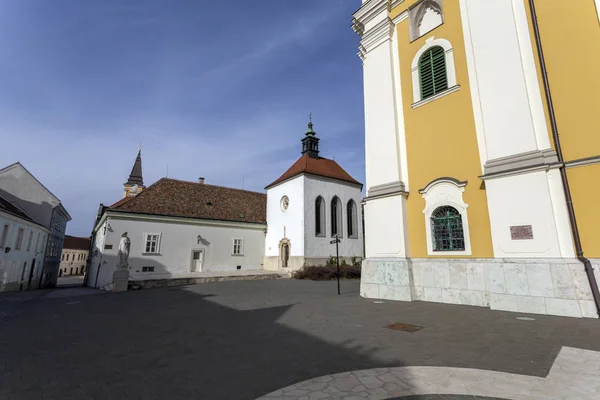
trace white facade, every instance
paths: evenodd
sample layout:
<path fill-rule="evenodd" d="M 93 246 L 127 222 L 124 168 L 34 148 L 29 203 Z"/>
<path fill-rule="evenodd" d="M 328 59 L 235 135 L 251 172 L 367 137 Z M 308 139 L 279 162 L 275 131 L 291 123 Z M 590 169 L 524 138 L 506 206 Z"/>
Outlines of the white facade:
<path fill-rule="evenodd" d="M 282 243 L 288 243 L 290 250 L 290 257 L 287 272 L 299 269 L 304 265 L 324 265 L 330 257 L 336 255 L 335 244 L 330 243 L 333 238 L 332 231 L 332 211 L 331 204 L 334 197 L 339 198 L 341 206 L 341 229 L 338 229 L 339 245 L 339 255 L 349 260 L 354 257 L 360 260 L 363 256 L 363 240 L 361 206 L 361 185 L 309 174 L 302 174 L 267 189 L 267 223 L 268 229 L 265 246 L 265 270 L 280 270 L 283 266 Z M 318 236 L 316 232 L 316 200 L 320 196 L 324 203 L 322 221 L 323 232 Z M 353 233 L 349 238 L 347 206 L 349 201 L 354 202 L 355 210 Z M 290 200 L 287 209 L 282 208 L 282 199 L 285 195 Z"/>
<path fill-rule="evenodd" d="M 19 162 L 0 170 L 0 195 L 21 208 L 35 221 L 50 230 L 51 234 L 46 242 L 45 255 L 43 262 L 43 281 L 42 286 L 55 286 L 58 276 L 60 259 L 67 223 L 72 219 L 59 199 L 40 182 Z"/>
<path fill-rule="evenodd" d="M 41 275 L 47 238 L 50 232 L 41 226 L 8 213 L 0 211 L 0 292 L 34 289 L 38 288 Z"/>
<path fill-rule="evenodd" d="M 87 263 L 88 254 L 88 250 L 70 249 L 63 248 L 59 270 L 59 276 L 80 275 L 84 275 Z"/>
<path fill-rule="evenodd" d="M 112 283 L 121 235 L 126 232 L 131 241 L 129 260 L 129 281 L 178 278 L 199 277 L 202 272 L 214 271 L 247 270 L 258 270 L 262 268 L 265 244 L 265 224 L 260 224 L 206 220 L 131 214 L 107 211 L 97 225 L 95 232 L 95 239 L 86 282 L 88 286 L 100 288 Z M 149 234 L 153 244 L 146 246 Z"/>

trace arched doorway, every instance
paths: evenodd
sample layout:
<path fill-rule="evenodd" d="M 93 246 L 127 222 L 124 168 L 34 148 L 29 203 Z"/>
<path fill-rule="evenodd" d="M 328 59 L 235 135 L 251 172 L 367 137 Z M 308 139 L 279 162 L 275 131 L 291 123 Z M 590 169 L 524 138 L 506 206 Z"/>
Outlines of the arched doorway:
<path fill-rule="evenodd" d="M 285 268 L 289 268 L 289 263 L 291 247 L 290 242 L 288 239 L 282 239 L 280 242 L 279 248 L 280 268 L 284 269 Z"/>

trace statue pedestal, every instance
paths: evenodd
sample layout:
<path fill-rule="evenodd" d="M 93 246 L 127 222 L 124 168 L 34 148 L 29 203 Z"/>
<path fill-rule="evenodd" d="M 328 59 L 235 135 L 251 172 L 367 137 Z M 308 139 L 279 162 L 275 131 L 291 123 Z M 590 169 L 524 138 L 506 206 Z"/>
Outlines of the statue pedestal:
<path fill-rule="evenodd" d="M 115 292 L 120 292 L 127 291 L 128 287 L 129 270 L 118 270 L 114 272 L 113 277 L 113 286 L 112 291 Z"/>

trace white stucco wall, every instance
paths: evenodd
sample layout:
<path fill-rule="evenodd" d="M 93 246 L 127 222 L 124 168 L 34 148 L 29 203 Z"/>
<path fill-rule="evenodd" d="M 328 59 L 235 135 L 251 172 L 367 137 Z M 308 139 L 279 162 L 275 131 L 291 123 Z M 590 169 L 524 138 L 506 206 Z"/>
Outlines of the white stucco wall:
<path fill-rule="evenodd" d="M 570 241 L 570 232 L 565 224 L 557 224 L 557 219 L 555 215 L 547 175 L 552 172 L 539 171 L 527 174 L 511 176 L 486 181 L 486 186 L 494 252 L 494 257 L 575 257 L 572 246 L 560 246 L 559 235 L 567 238 L 563 241 Z M 523 240 L 511 240 L 510 227 L 521 225 L 532 225 L 533 239 Z M 561 220 L 567 218 L 563 209 L 559 214 Z M 562 225 L 560 232 L 558 227 Z"/>
<path fill-rule="evenodd" d="M 98 287 L 104 286 L 112 281 L 112 275 L 115 270 L 119 242 L 123 232 L 127 232 L 131 242 L 129 261 L 130 280 L 180 278 L 198 276 L 199 272 L 191 272 L 193 250 L 204 250 L 202 272 L 236 270 L 238 265 L 243 270 L 256 270 L 262 268 L 265 238 L 264 225 L 254 224 L 197 221 L 177 222 L 158 219 L 143 220 L 112 216 L 108 222 L 107 234 L 102 245 L 102 266 L 98 281 Z M 145 233 L 160 234 L 159 254 L 144 254 Z M 233 255 L 233 238 L 243 238 L 243 255 Z M 88 285 L 94 286 L 97 266 L 91 265 Z M 154 267 L 154 272 L 142 272 L 142 267 Z M 92 264 L 99 264 L 95 256 Z M 101 244 L 102 240 L 97 238 L 97 245 Z M 107 245 L 112 245 L 112 249 L 106 249 Z M 203 239 L 198 243 L 199 234 Z"/>
<path fill-rule="evenodd" d="M 37 225 L 5 213 L 0 212 L 0 241 L 2 236 L 4 225 L 9 224 L 9 229 L 6 241 L 4 247 L 0 248 L 0 291 L 6 291 L 19 290 L 20 285 L 23 284 L 23 289 L 27 289 L 27 286 L 34 259 L 35 263 L 32 280 L 32 288 L 36 288 L 41 274 L 48 231 Z M 19 228 L 23 228 L 24 232 L 20 251 L 15 248 Z M 6 254 L 5 247 L 10 247 L 11 250 Z M 31 246 L 29 248 L 29 238 L 32 234 Z M 25 261 L 27 266 L 23 272 Z"/>
<path fill-rule="evenodd" d="M 466 5 L 472 50 L 470 54 L 477 68 L 475 72 L 479 91 L 479 106 L 482 111 L 482 120 L 488 160 L 548 147 L 549 143 L 541 98 L 524 7 L 522 1 L 503 0 L 492 2 L 482 2 L 475 0 L 467 0 Z"/>
<path fill-rule="evenodd" d="M 267 190 L 267 221 L 268 231 L 265 243 L 265 256 L 270 257 L 275 257 L 279 255 L 279 243 L 283 238 L 287 238 L 290 242 L 290 257 L 299 257 L 304 256 L 304 190 L 305 176 L 298 176 L 290 180 Z M 281 206 L 281 200 L 284 195 L 289 197 L 289 206 L 286 211 L 282 211 Z"/>
<path fill-rule="evenodd" d="M 343 228 L 339 245 L 340 256 L 347 257 L 363 257 L 363 239 L 361 209 L 362 194 L 360 186 L 345 183 L 321 177 L 306 175 L 305 179 L 304 202 L 304 223 L 305 257 L 316 258 L 327 258 L 336 254 L 335 245 L 330 243 L 332 222 L 331 217 L 331 201 L 335 195 L 341 200 L 342 208 L 341 212 Z M 319 237 L 315 236 L 316 227 L 315 214 L 316 216 L 315 203 L 317 196 L 323 197 L 325 204 L 325 236 Z M 356 237 L 348 238 L 347 213 L 347 202 L 352 199 L 356 206 Z"/>

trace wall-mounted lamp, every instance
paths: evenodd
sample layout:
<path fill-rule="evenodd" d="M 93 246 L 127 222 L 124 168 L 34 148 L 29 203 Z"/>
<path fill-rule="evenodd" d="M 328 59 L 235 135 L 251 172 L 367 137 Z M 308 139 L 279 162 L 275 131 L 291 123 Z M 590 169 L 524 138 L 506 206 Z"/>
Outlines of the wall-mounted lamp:
<path fill-rule="evenodd" d="M 203 236 L 199 235 L 197 237 L 197 244 L 200 244 L 201 240 L 202 242 L 202 237 Z"/>
<path fill-rule="evenodd" d="M 9 247 L 5 247 L 4 252 L 6 253 L 10 252 L 11 248 Z"/>

